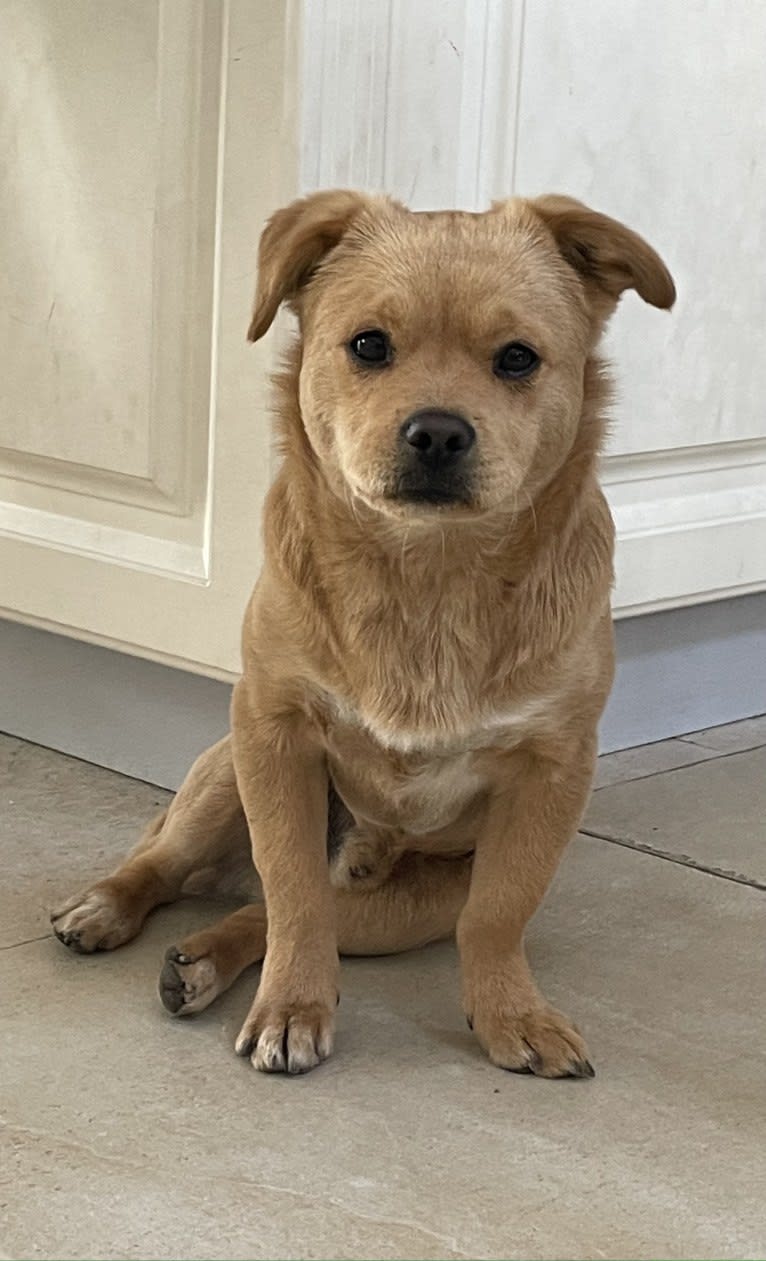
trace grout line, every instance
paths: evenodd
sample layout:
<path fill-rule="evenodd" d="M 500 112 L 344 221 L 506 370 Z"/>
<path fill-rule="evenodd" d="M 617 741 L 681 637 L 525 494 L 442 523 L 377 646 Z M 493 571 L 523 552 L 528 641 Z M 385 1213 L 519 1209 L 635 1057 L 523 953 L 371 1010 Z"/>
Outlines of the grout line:
<path fill-rule="evenodd" d="M 705 749 L 713 755 L 709 757 L 702 757 L 697 760 L 670 767 L 655 770 L 650 772 L 619 780 L 594 788 L 594 793 L 599 792 L 628 783 L 638 782 L 659 776 L 689 769 L 707 763 L 725 759 L 766 748 L 766 744 L 759 744 L 748 748 L 725 751 L 710 750 L 708 746 L 696 745 L 688 741 L 692 746 L 701 749 Z M 635 746 L 641 748 L 650 746 Z M 606 753 L 605 757 L 612 756 Z"/>
<path fill-rule="evenodd" d="M 609 836 L 581 827 L 579 831 L 584 835 L 649 855 L 711 876 L 740 884 L 766 892 L 766 885 L 754 878 L 750 878 L 732 871 L 727 871 L 703 864 L 686 855 L 681 855 L 657 849 L 645 843 Z"/>
<path fill-rule="evenodd" d="M 728 756 L 734 752 L 749 752 L 761 748 L 766 747 L 766 742 L 761 737 L 757 737 L 757 743 L 754 745 L 748 745 L 736 750 L 728 750 L 724 751 L 718 750 L 713 746 L 687 736 L 679 736 L 674 738 L 683 743 L 696 748 L 709 750 L 715 753 Z"/>
<path fill-rule="evenodd" d="M 0 951 L 7 951 L 36 942 L 46 940 L 52 936 L 52 931 L 39 936 L 2 946 L 0 946 Z"/>

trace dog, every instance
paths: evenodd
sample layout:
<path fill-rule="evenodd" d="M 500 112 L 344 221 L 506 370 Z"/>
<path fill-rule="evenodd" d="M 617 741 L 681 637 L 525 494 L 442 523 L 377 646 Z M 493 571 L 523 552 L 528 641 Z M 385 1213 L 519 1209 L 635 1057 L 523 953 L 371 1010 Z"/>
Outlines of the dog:
<path fill-rule="evenodd" d="M 55 935 L 78 952 L 113 949 L 136 935 L 152 908 L 191 893 L 238 889 L 248 901 L 220 923 L 168 950 L 160 980 L 161 1001 L 175 1014 L 200 1012 L 250 964 L 264 960 L 258 991 L 235 1045 L 262 1072 L 304 1073 L 331 1055 L 338 992 L 339 954 L 386 954 L 457 935 L 466 1019 L 494 1065 L 551 1078 L 593 1076 L 586 1046 L 574 1025 L 542 998 L 524 955 L 523 935 L 585 810 L 595 766 L 598 722 L 613 678 L 613 524 L 596 476 L 610 385 L 597 349 L 605 324 L 626 288 L 661 310 L 674 304 L 674 281 L 657 253 L 629 228 L 565 196 L 506 200 L 483 213 L 413 212 L 391 199 L 339 190 L 315 193 L 276 212 L 262 233 L 251 341 L 263 337 L 283 303 L 297 315 L 299 336 L 277 381 L 277 432 L 283 458 L 264 510 L 265 562 L 244 619 L 242 676 L 232 692 L 231 735 L 200 756 L 168 810 L 155 820 L 124 865 L 51 916 Z"/>

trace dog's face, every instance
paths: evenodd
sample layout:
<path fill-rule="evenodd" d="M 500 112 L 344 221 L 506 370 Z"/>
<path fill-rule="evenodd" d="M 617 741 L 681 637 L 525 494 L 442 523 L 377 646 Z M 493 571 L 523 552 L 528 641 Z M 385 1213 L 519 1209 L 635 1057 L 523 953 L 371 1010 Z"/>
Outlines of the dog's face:
<path fill-rule="evenodd" d="M 541 231 L 536 234 L 497 215 L 420 215 L 391 212 L 366 219 L 345 237 L 308 287 L 302 304 L 304 349 L 300 383 L 301 410 L 309 436 L 325 467 L 334 469 L 358 497 L 383 512 L 406 516 L 483 511 L 515 503 L 521 494 L 531 494 L 572 444 L 581 410 L 583 367 L 589 340 L 589 322 L 580 282 Z"/>
<path fill-rule="evenodd" d="M 478 215 L 454 212 L 414 213 L 389 200 L 340 192 L 315 195 L 275 215 L 262 239 L 258 294 L 250 337 L 261 336 L 283 298 L 292 301 L 301 323 L 300 404 L 306 432 L 330 484 L 390 517 L 429 520 L 462 517 L 525 506 L 561 466 L 573 444 L 582 413 L 585 364 L 622 289 L 635 286 L 654 305 L 671 306 L 675 294 L 667 270 L 648 245 L 625 228 L 567 199 L 515 200 Z"/>

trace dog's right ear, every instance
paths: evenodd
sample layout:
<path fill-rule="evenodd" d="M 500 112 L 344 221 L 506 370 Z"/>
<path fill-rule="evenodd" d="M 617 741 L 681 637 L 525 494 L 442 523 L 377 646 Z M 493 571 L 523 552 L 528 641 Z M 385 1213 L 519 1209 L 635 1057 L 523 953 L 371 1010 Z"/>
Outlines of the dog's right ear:
<path fill-rule="evenodd" d="M 372 199 L 354 191 L 333 190 L 315 193 L 292 203 L 274 214 L 268 222 L 262 234 L 259 247 L 257 288 L 253 313 L 247 339 L 254 342 L 264 335 L 273 321 L 281 302 L 293 299 L 326 253 L 338 243 L 356 217 L 370 205 Z"/>

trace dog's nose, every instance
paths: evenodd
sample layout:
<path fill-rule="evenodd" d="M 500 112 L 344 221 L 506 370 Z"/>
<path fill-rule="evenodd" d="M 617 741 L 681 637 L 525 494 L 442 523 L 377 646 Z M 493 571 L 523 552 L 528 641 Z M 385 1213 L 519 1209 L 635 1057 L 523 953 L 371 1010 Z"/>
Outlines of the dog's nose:
<path fill-rule="evenodd" d="M 437 410 L 422 410 L 413 414 L 404 422 L 401 431 L 404 441 L 416 452 L 420 462 L 433 470 L 455 464 L 467 453 L 474 443 L 476 435 L 473 426 L 457 413 Z"/>

